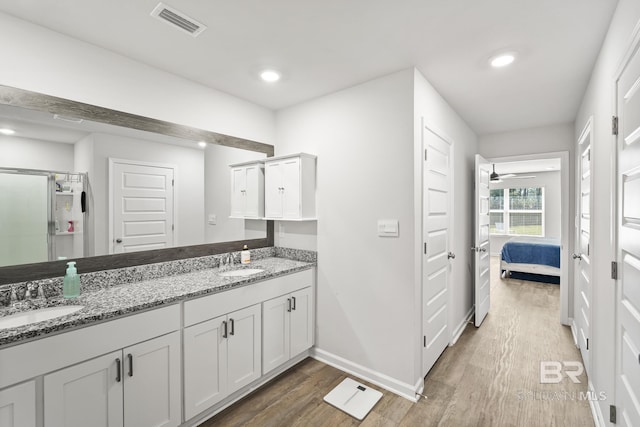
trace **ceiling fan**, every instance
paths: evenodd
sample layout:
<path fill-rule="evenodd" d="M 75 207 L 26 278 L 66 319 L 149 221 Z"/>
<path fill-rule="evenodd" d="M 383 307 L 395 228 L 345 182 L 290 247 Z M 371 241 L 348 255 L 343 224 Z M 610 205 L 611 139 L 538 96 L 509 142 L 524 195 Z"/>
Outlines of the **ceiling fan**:
<path fill-rule="evenodd" d="M 511 173 L 502 175 L 499 175 L 495 170 L 495 164 L 493 164 L 493 171 L 490 176 L 490 181 L 495 182 L 501 182 L 503 178 L 504 179 L 522 179 L 535 178 L 535 175 L 519 175 Z"/>

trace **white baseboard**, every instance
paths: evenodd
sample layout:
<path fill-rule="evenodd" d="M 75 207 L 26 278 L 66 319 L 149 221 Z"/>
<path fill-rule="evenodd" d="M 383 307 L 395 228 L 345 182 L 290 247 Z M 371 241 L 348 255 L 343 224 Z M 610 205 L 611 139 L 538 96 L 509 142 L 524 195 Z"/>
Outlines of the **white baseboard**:
<path fill-rule="evenodd" d="M 475 306 L 472 306 L 463 319 L 461 323 L 457 326 L 452 335 L 451 342 L 450 340 L 449 346 L 453 346 L 461 336 L 468 323 L 475 313 Z"/>
<path fill-rule="evenodd" d="M 413 385 L 399 381 L 391 377 L 358 364 L 318 348 L 314 348 L 311 353 L 311 357 L 370 383 L 374 384 L 413 402 L 417 402 L 418 398 L 416 394 L 417 390 L 424 386 L 422 377 Z"/>
<path fill-rule="evenodd" d="M 575 343 L 576 347 L 579 347 L 578 337 L 577 330 L 577 325 L 574 318 L 569 318 L 569 323 L 571 331 L 573 337 L 574 345 Z"/>

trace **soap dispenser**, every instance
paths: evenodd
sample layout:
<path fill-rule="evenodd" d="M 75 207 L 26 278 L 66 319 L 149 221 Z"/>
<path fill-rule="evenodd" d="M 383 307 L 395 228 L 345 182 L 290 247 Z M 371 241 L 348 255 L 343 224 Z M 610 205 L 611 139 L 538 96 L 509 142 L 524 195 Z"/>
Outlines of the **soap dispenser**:
<path fill-rule="evenodd" d="M 247 245 L 244 245 L 243 249 L 241 252 L 241 264 L 249 264 L 250 262 L 250 252 Z"/>
<path fill-rule="evenodd" d="M 63 294 L 64 298 L 77 298 L 80 294 L 80 278 L 78 274 L 75 266 L 76 262 L 72 261 L 67 263 L 68 266 L 64 277 L 63 286 Z"/>

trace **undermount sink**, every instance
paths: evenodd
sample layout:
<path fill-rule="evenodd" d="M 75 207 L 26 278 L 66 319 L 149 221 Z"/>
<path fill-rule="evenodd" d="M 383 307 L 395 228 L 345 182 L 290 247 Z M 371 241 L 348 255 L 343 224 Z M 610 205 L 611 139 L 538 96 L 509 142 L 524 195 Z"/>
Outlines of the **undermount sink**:
<path fill-rule="evenodd" d="M 45 308 L 17 313 L 12 315 L 0 318 L 0 329 L 12 328 L 22 326 L 33 323 L 49 320 L 74 313 L 84 308 L 84 306 L 76 305 L 64 305 L 62 306 L 58 306 Z"/>
<path fill-rule="evenodd" d="M 263 272 L 265 270 L 261 269 L 257 269 L 253 268 L 255 269 L 240 269 L 222 272 L 218 275 L 225 277 L 240 277 L 247 276 Z"/>

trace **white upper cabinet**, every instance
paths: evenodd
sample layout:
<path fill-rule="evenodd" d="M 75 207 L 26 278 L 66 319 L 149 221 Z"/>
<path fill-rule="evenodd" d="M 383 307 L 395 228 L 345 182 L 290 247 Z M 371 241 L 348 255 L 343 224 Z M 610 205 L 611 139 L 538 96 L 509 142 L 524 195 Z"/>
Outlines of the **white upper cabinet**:
<path fill-rule="evenodd" d="M 262 218 L 264 215 L 264 163 L 261 161 L 230 165 L 231 171 L 231 209 L 230 216 L 236 218 Z"/>
<path fill-rule="evenodd" d="M 316 176 L 316 156 L 302 153 L 292 155 L 269 158 L 265 160 L 265 215 L 267 219 L 290 220 L 311 220 L 316 219 L 315 204 Z"/>

